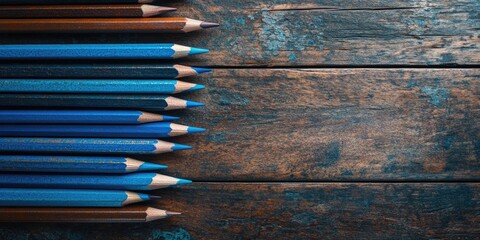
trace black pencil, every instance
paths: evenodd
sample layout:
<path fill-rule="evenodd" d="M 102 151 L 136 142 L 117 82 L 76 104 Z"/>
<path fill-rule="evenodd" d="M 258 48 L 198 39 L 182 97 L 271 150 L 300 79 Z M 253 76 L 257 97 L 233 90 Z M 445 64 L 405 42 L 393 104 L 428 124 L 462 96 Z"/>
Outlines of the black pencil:
<path fill-rule="evenodd" d="M 73 4 L 77 5 L 82 4 L 139 4 L 153 3 L 153 0 L 0 0 L 0 5 L 60 5 L 69 4 L 67 5 Z"/>

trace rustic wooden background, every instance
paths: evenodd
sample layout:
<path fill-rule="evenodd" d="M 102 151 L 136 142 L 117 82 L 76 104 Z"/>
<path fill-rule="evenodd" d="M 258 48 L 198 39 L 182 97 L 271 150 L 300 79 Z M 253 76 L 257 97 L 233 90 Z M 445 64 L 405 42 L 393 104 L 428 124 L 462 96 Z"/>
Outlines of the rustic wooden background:
<path fill-rule="evenodd" d="M 184 96 L 190 99 L 207 103 L 205 108 L 174 112 L 183 117 L 181 122 L 208 128 L 208 133 L 173 139 L 178 142 L 194 145 L 195 150 L 163 155 L 151 160 L 170 165 L 170 169 L 164 173 L 195 180 L 192 186 L 157 191 L 164 198 L 150 204 L 157 207 L 184 212 L 183 216 L 145 224 L 0 224 L 1 239 L 310 239 L 397 239 L 438 238 L 475 239 L 480 236 L 480 38 L 480 0 L 438 1 L 413 0 L 393 1 L 310 0 L 304 1 L 284 0 L 186 0 L 182 1 L 161 1 L 162 5 L 178 7 L 179 11 L 173 14 L 220 22 L 221 28 L 184 35 L 159 34 L 31 35 L 0 35 L 0 43 L 172 42 L 211 49 L 211 54 L 180 61 L 185 64 L 215 67 L 214 73 L 189 80 L 207 85 L 207 90 Z"/>

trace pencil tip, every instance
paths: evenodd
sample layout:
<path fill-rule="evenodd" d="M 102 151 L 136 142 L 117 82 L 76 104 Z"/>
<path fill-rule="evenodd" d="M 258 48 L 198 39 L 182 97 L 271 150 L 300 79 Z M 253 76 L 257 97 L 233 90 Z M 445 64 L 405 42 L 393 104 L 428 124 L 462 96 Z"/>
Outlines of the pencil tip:
<path fill-rule="evenodd" d="M 166 211 L 166 215 L 169 216 L 177 215 L 181 215 L 182 214 L 178 212 Z"/>
<path fill-rule="evenodd" d="M 185 150 L 192 149 L 192 147 L 191 146 L 179 144 L 175 143 L 172 148 L 172 151 Z"/>
<path fill-rule="evenodd" d="M 168 166 L 157 164 L 145 162 L 139 167 L 138 171 L 152 171 L 164 169 L 168 168 Z"/>
<path fill-rule="evenodd" d="M 165 7 L 162 8 L 166 11 L 177 11 L 177 8 Z"/>
<path fill-rule="evenodd" d="M 207 53 L 210 51 L 206 49 L 204 49 L 191 47 L 189 54 L 190 55 L 195 55 Z"/>
<path fill-rule="evenodd" d="M 210 72 L 213 70 L 210 68 L 206 68 L 192 67 L 193 71 L 194 69 L 198 74 Z"/>
<path fill-rule="evenodd" d="M 194 133 L 203 132 L 207 129 L 195 127 L 190 127 L 190 125 L 187 129 L 187 133 Z"/>
<path fill-rule="evenodd" d="M 163 115 L 163 121 L 170 121 L 179 120 L 180 118 L 175 116 L 171 116 Z"/>
<path fill-rule="evenodd" d="M 190 108 L 203 106 L 205 105 L 202 103 L 191 101 L 187 101 L 186 106 L 187 104 L 187 108 Z"/>
<path fill-rule="evenodd" d="M 189 91 L 193 91 L 200 90 L 205 88 L 205 86 L 200 84 L 195 84 L 194 86 L 187 90 Z"/>
<path fill-rule="evenodd" d="M 184 185 L 191 184 L 192 182 L 192 181 L 184 179 L 178 179 L 178 181 L 176 185 Z"/>
<path fill-rule="evenodd" d="M 160 199 L 163 197 L 155 195 L 150 195 L 150 199 Z"/>
<path fill-rule="evenodd" d="M 205 22 L 203 22 L 200 24 L 201 28 L 211 28 L 221 26 L 217 23 Z"/>

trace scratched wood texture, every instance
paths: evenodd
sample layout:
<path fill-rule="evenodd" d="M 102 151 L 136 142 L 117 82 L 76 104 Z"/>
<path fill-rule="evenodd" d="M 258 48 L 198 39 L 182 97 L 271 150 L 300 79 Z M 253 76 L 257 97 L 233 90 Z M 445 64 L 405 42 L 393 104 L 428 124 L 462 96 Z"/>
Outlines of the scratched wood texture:
<path fill-rule="evenodd" d="M 362 1 L 340 0 L 309 0 L 300 2 L 295 0 L 254 0 L 236 1 L 214 0 L 186 0 L 184 1 L 161 1 L 162 5 L 177 7 L 178 11 L 167 16 L 187 16 L 193 18 L 218 22 L 223 25 L 218 29 L 213 29 L 187 34 L 129 34 L 92 34 L 82 35 L 62 34 L 51 34 L 23 36 L 8 34 L 0 35 L 0 43 L 46 43 L 57 42 L 61 43 L 112 42 L 130 43 L 141 42 L 173 42 L 213 49 L 212 53 L 207 56 L 195 57 L 182 62 L 198 65 L 223 66 L 309 66 L 332 65 L 449 65 L 453 64 L 472 65 L 480 63 L 480 0 L 461 0 L 457 1 L 441 0 L 436 1 L 410 0 L 387 1 L 383 0 Z"/>
<path fill-rule="evenodd" d="M 480 212 L 480 183 L 445 183 L 441 184 L 425 183 L 307 183 L 300 184 L 264 183 L 195 183 L 194 185 L 180 189 L 169 189 L 158 191 L 164 197 L 151 205 L 156 207 L 182 210 L 185 215 L 167 220 L 142 224 L 0 224 L 0 238 L 21 240 L 26 239 L 113 239 L 117 240 L 136 239 L 168 239 L 177 240 L 200 239 L 393 239 L 438 239 L 477 239 L 480 233 L 480 226 L 478 219 Z"/>

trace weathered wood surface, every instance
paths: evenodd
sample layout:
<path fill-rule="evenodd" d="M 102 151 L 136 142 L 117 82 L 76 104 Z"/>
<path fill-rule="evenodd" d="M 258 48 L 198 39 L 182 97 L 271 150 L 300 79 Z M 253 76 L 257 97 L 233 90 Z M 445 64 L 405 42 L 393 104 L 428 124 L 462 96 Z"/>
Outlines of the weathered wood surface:
<path fill-rule="evenodd" d="M 161 155 L 155 161 L 171 166 L 166 173 L 176 176 L 205 181 L 305 181 L 436 180 L 480 180 L 480 69 L 217 69 L 211 74 L 189 80 L 206 85 L 207 89 L 180 97 L 206 103 L 206 107 L 168 113 L 183 117 L 178 123 L 208 128 L 206 133 L 169 139 L 172 141 L 193 146 L 194 150 Z"/>
<path fill-rule="evenodd" d="M 336 0 L 309 0 L 305 1 L 287 0 L 254 0 L 236 1 L 214 0 L 187 0 L 183 1 L 162 1 L 161 5 L 178 7 L 179 11 L 168 16 L 183 16 L 222 23 L 222 28 L 181 35 L 163 34 L 118 34 L 114 35 L 100 34 L 74 35 L 69 34 L 59 35 L 21 35 L 3 34 L 0 38 L 0 43 L 44 43 L 61 42 L 65 43 L 150 42 L 171 42 L 212 49 L 212 54 L 192 58 L 184 63 L 213 66 L 311 66 L 334 65 L 431 65 L 458 64 L 465 65 L 480 64 L 480 1 L 476 0 L 449 1 L 445 0 L 434 1 L 414 0 L 389 1 L 381 0 L 366 1 Z"/>
<path fill-rule="evenodd" d="M 165 189 L 158 192 L 163 198 L 150 205 L 157 207 L 183 211 L 184 215 L 166 220 L 142 224 L 0 224 L 0 238 L 21 240 L 26 239 L 112 239 L 118 240 L 129 239 L 173 239 L 177 240 L 198 239 L 427 239 L 476 239 L 480 234 L 480 183 L 474 183 L 334 183 L 286 184 L 274 183 L 195 183 L 194 185 L 180 189 Z"/>

